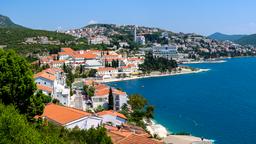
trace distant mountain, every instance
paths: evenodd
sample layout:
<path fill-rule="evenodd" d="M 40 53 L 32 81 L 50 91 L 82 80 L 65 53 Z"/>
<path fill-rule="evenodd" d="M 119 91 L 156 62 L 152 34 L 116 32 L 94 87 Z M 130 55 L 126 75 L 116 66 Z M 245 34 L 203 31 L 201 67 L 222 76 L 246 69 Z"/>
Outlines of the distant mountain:
<path fill-rule="evenodd" d="M 0 15 L 0 28 L 26 28 L 22 26 L 14 23 L 10 18 L 6 16 Z"/>
<path fill-rule="evenodd" d="M 212 39 L 223 41 L 227 40 L 234 41 L 235 41 L 244 37 L 245 36 L 247 35 L 230 35 L 224 34 L 217 32 L 209 36 L 208 37 Z"/>
<path fill-rule="evenodd" d="M 235 41 L 237 43 L 243 45 L 251 45 L 256 46 L 256 34 L 251 34 L 253 35 L 248 35 L 241 38 Z"/>

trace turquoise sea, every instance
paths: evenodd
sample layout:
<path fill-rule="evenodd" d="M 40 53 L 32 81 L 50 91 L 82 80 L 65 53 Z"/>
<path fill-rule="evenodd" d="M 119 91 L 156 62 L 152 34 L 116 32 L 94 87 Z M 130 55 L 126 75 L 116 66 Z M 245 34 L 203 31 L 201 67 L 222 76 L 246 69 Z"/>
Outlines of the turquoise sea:
<path fill-rule="evenodd" d="M 256 144 L 256 58 L 250 57 L 252 58 L 239 58 L 227 59 L 227 63 L 195 64 L 189 64 L 193 67 L 211 69 L 210 71 L 201 73 L 163 77 L 140 79 L 135 80 L 109 83 L 112 85 L 121 88 L 129 94 L 138 93 L 146 97 L 150 103 L 155 106 L 155 120 L 159 123 L 167 127 L 169 131 L 176 132 L 188 132 L 196 136 L 204 137 L 210 139 L 214 139 L 216 144 Z"/>

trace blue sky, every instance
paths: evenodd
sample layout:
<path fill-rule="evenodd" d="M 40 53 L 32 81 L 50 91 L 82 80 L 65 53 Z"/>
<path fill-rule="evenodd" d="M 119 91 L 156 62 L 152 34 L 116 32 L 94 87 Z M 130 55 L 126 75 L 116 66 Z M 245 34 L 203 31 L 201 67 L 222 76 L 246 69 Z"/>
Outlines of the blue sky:
<path fill-rule="evenodd" d="M 39 29 L 56 30 L 57 28 L 68 29 L 81 27 L 90 23 L 96 23 L 132 24 L 141 25 L 164 28 L 176 32 L 193 32 L 206 35 L 216 32 L 221 32 L 229 34 L 249 34 L 256 33 L 256 0 L 0 0 L 0 14 L 8 16 L 16 23 L 32 28 Z"/>

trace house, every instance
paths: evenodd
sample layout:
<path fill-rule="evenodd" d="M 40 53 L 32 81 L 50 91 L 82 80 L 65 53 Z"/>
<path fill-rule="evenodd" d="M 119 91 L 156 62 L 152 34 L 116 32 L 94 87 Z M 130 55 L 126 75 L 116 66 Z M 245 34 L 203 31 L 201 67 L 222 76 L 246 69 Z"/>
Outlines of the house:
<path fill-rule="evenodd" d="M 108 99 L 110 88 L 109 86 L 102 84 L 95 84 L 94 87 L 95 87 L 95 91 L 94 96 L 91 97 L 92 101 L 92 104 L 93 108 L 97 108 L 99 106 L 103 106 L 101 107 L 107 108 L 108 106 Z M 127 104 L 128 99 L 128 95 L 126 93 L 116 89 L 112 88 L 112 92 L 114 100 L 114 110 L 120 110 L 123 105 L 126 104 Z"/>
<path fill-rule="evenodd" d="M 153 47 L 152 50 L 154 58 L 155 57 L 160 57 L 168 59 L 178 59 L 179 57 L 178 53 L 177 48 L 176 46 L 170 46 L 166 45 L 168 46 Z"/>
<path fill-rule="evenodd" d="M 57 82 L 56 80 L 56 76 L 53 75 L 45 72 L 40 72 L 36 74 L 35 73 L 34 77 L 36 84 L 43 85 L 49 87 L 54 88 L 54 84 L 55 86 Z"/>
<path fill-rule="evenodd" d="M 108 136 L 110 136 L 113 143 L 116 144 L 163 144 L 163 142 L 153 138 L 148 134 L 147 133 L 146 131 L 139 127 L 125 124 L 124 124 L 120 127 L 122 128 L 118 128 L 113 126 L 105 125 L 106 130 L 107 128 L 107 132 Z"/>
<path fill-rule="evenodd" d="M 86 60 L 85 65 L 86 68 L 99 69 L 97 68 L 102 67 L 102 63 L 100 61 L 96 60 Z"/>
<path fill-rule="evenodd" d="M 102 118 L 95 116 L 90 113 L 76 109 L 68 107 L 58 105 L 51 103 L 50 103 L 46 105 L 43 113 L 40 117 L 56 124 L 64 127 L 70 129 L 77 127 L 80 129 L 86 129 L 95 128 L 102 124 Z"/>
<path fill-rule="evenodd" d="M 47 95 L 50 95 L 51 97 L 59 100 L 61 104 L 68 106 L 70 103 L 70 90 L 66 85 L 66 77 L 63 70 L 59 68 L 49 68 L 47 69 L 34 75 L 34 78 L 37 85 L 38 90 L 42 90 L 43 93 Z"/>
<path fill-rule="evenodd" d="M 67 61 L 65 60 L 54 60 L 56 61 L 52 61 L 50 64 L 51 67 L 56 68 L 60 68 L 65 64 L 67 64 Z"/>
<path fill-rule="evenodd" d="M 100 77 L 104 78 L 102 79 L 107 79 L 112 77 L 116 77 L 118 74 L 118 69 L 117 68 L 107 67 L 102 67 L 98 68 L 97 72 L 97 76 Z"/>
<path fill-rule="evenodd" d="M 104 110 L 106 111 L 98 112 L 97 114 L 98 116 L 103 118 L 103 123 L 110 123 L 114 125 L 115 126 L 119 125 L 119 126 L 123 124 L 124 122 L 125 124 L 127 120 L 126 116 L 125 116 L 122 114 L 118 112 L 111 110 Z"/>
<path fill-rule="evenodd" d="M 36 86 L 38 87 L 36 88 L 40 90 L 44 93 L 42 94 L 49 95 L 49 96 L 53 93 L 53 89 L 52 88 L 41 84 L 37 84 Z"/>

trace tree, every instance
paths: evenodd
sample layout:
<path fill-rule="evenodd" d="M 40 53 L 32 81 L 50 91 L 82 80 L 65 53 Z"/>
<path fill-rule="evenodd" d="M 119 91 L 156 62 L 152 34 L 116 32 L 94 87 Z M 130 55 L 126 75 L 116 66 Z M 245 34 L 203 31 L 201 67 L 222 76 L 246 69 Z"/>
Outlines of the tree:
<path fill-rule="evenodd" d="M 38 105 L 39 105 L 40 109 L 42 104 L 35 101 L 33 96 L 36 89 L 36 86 L 34 82 L 33 75 L 30 64 L 23 58 L 19 56 L 13 51 L 6 51 L 0 50 L 0 82 L 1 80 L 0 87 L 0 99 L 3 103 L 7 105 L 10 104 L 14 104 L 18 108 L 20 112 L 24 114 L 28 112 L 28 109 L 33 109 L 37 112 L 42 111 L 40 110 L 36 110 Z"/>
<path fill-rule="evenodd" d="M 109 89 L 108 102 L 108 108 L 109 110 L 113 110 L 114 104 L 113 98 L 114 99 L 113 97 L 112 88 Z"/>
<path fill-rule="evenodd" d="M 11 105 L 7 106 L 0 104 L 0 138 L 1 136 L 0 143 L 10 144 L 13 143 L 27 144 L 25 143 L 35 143 L 33 144 L 39 143 L 43 143 L 41 137 L 40 139 L 40 135 L 32 125 L 28 123 L 26 118 L 24 115 L 20 115 L 16 109 L 15 111 L 15 107 Z"/>
<path fill-rule="evenodd" d="M 95 77 L 96 76 L 97 70 L 95 69 L 90 69 L 89 72 L 88 77 Z"/>
<path fill-rule="evenodd" d="M 128 105 L 126 103 L 122 105 L 120 113 L 124 114 L 127 118 L 128 115 L 129 113 Z"/>
<path fill-rule="evenodd" d="M 65 63 L 63 65 L 63 70 L 66 74 L 67 72 L 67 67 Z"/>
<path fill-rule="evenodd" d="M 83 90 L 85 91 L 86 95 L 90 97 L 94 96 L 95 90 L 96 89 L 92 86 L 84 85 Z"/>
<path fill-rule="evenodd" d="M 154 118 L 153 113 L 154 115 L 154 106 L 150 105 L 146 107 L 146 114 L 145 112 L 146 118 Z"/>
<path fill-rule="evenodd" d="M 40 115 L 42 114 L 46 103 L 49 103 L 51 100 L 52 99 L 48 97 L 50 96 L 47 96 L 42 93 L 42 91 L 37 92 L 34 96 L 33 94 L 30 98 L 30 104 L 28 108 L 27 109 L 27 116 L 29 120 L 33 120 L 33 117 L 36 115 Z"/>
<path fill-rule="evenodd" d="M 130 104 L 133 110 L 137 110 L 144 109 L 145 105 L 147 104 L 147 100 L 142 96 L 138 94 L 132 94 L 134 95 L 130 95 L 129 98 L 128 104 Z"/>

